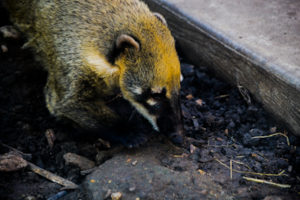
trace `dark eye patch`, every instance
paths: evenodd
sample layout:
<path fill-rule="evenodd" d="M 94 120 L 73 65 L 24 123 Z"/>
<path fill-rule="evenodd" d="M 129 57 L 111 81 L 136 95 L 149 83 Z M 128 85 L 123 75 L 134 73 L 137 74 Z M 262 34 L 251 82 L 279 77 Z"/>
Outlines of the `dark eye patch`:
<path fill-rule="evenodd" d="M 158 93 L 152 92 L 150 88 L 149 88 L 145 90 L 144 89 L 142 94 L 138 95 L 135 96 L 136 101 L 140 103 L 146 108 L 148 109 L 150 113 L 155 114 L 155 113 L 160 111 L 164 104 L 165 105 L 168 101 L 168 100 L 166 96 L 166 90 L 164 87 L 160 93 Z M 149 99 L 151 98 L 157 102 L 155 105 L 149 105 L 147 102 L 148 98 Z"/>
<path fill-rule="evenodd" d="M 151 92 L 151 97 L 157 100 L 164 99 L 166 98 L 166 88 L 163 88 L 161 92 L 159 93 L 155 93 Z"/>

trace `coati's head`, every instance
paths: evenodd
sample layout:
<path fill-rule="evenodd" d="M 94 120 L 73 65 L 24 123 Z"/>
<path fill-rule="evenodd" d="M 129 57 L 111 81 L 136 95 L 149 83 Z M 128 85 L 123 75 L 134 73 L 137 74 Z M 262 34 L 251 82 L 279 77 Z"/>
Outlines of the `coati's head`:
<path fill-rule="evenodd" d="M 175 43 L 168 28 L 165 19 L 159 14 L 155 13 L 144 18 L 137 22 L 137 26 L 132 26 L 128 32 L 121 33 L 117 38 L 115 44 L 115 65 L 119 67 L 120 71 L 120 76 L 119 80 L 120 88 L 124 98 L 130 102 L 152 125 L 154 129 L 168 135 L 176 143 L 182 143 L 182 136 L 183 130 L 179 95 L 180 89 L 180 63 L 175 48 Z"/>

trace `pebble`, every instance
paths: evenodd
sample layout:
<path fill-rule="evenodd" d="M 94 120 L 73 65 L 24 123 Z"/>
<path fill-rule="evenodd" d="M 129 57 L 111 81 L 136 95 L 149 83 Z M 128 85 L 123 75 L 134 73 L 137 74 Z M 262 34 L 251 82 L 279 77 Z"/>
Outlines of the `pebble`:
<path fill-rule="evenodd" d="M 4 38 L 8 38 L 17 39 L 20 37 L 20 33 L 12 26 L 10 25 L 6 25 L 8 26 L 4 26 L 0 27 L 0 32 Z"/>
<path fill-rule="evenodd" d="M 95 167 L 95 163 L 92 161 L 82 156 L 72 153 L 65 153 L 63 157 L 66 162 L 66 164 L 72 164 L 79 167 L 81 170 L 85 170 L 90 169 L 94 167 Z"/>
<path fill-rule="evenodd" d="M 284 199 L 279 196 L 267 196 L 262 200 L 282 200 Z"/>
<path fill-rule="evenodd" d="M 36 197 L 32 196 L 28 196 L 23 199 L 25 200 L 36 200 Z"/>
<path fill-rule="evenodd" d="M 290 164 L 288 167 L 288 172 L 292 172 L 293 168 Z"/>
<path fill-rule="evenodd" d="M 4 53 L 8 52 L 8 47 L 7 46 L 2 44 L 1 47 L 2 52 Z"/>
<path fill-rule="evenodd" d="M 134 166 L 139 162 L 136 160 L 132 162 L 133 167 Z"/>
<path fill-rule="evenodd" d="M 116 192 L 111 194 L 111 199 L 114 200 L 120 200 L 122 197 L 122 193 L 120 192 Z"/>
<path fill-rule="evenodd" d="M 130 192 L 134 192 L 136 190 L 136 186 L 131 186 L 129 189 Z"/>
<path fill-rule="evenodd" d="M 196 148 L 193 144 L 190 144 L 190 153 L 194 154 L 193 153 L 197 150 L 197 146 Z"/>
<path fill-rule="evenodd" d="M 186 99 L 190 100 L 194 98 L 192 94 L 188 94 L 187 96 L 186 94 Z"/>

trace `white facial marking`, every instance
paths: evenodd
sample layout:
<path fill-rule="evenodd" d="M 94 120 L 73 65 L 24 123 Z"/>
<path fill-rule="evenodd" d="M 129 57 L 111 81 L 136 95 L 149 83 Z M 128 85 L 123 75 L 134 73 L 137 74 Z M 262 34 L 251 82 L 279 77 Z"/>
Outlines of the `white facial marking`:
<path fill-rule="evenodd" d="M 153 98 L 150 98 L 146 101 L 148 105 L 149 104 L 151 106 L 153 106 L 157 104 L 157 100 L 156 102 Z"/>
<path fill-rule="evenodd" d="M 162 91 L 162 87 L 158 87 L 160 86 L 152 88 L 151 89 L 152 93 L 161 93 Z"/>
<path fill-rule="evenodd" d="M 157 125 L 157 118 L 153 115 L 150 114 L 146 108 L 145 108 L 140 104 L 135 102 L 131 102 L 138 111 L 139 112 L 149 121 L 152 126 L 154 130 L 159 131 L 159 129 Z"/>
<path fill-rule="evenodd" d="M 180 75 L 180 81 L 181 83 L 184 79 L 183 75 L 181 73 Z"/>
<path fill-rule="evenodd" d="M 100 55 L 91 53 L 92 54 L 87 54 L 85 55 L 85 59 L 89 65 L 93 66 L 98 73 L 103 77 L 109 76 L 119 70 L 118 69 L 118 68 L 112 66 L 102 57 Z"/>
<path fill-rule="evenodd" d="M 137 86 L 135 86 L 131 88 L 131 91 L 135 94 L 139 95 L 142 94 L 142 88 Z"/>

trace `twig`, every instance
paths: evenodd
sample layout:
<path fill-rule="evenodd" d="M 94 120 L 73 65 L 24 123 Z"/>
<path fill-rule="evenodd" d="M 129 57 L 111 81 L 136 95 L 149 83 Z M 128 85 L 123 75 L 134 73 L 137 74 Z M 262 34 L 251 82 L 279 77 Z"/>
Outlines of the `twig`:
<path fill-rule="evenodd" d="M 35 165 L 32 163 L 28 162 L 29 169 L 36 173 L 45 178 L 61 185 L 65 187 L 62 189 L 77 189 L 78 187 L 78 185 L 57 175 L 54 174 Z"/>
<path fill-rule="evenodd" d="M 234 160 L 232 160 L 232 162 L 242 165 L 246 167 L 251 170 L 251 168 L 246 164 L 242 162 Z"/>
<path fill-rule="evenodd" d="M 231 170 L 233 170 L 232 167 L 232 160 L 230 158 L 230 179 L 232 180 L 233 171 Z"/>
<path fill-rule="evenodd" d="M 285 170 L 282 170 L 280 173 L 276 174 L 271 174 L 261 173 L 246 171 L 242 171 L 234 169 L 231 170 L 238 173 L 249 174 L 255 175 L 266 176 L 286 176 L 288 175 L 284 174 Z M 230 167 L 224 163 L 219 160 L 220 159 L 215 158 L 215 160 L 225 167 L 229 169 L 230 169 Z"/>
<path fill-rule="evenodd" d="M 288 136 L 287 137 L 286 133 L 285 133 L 277 132 L 279 133 L 269 134 L 271 135 L 259 136 L 255 136 L 251 138 L 254 139 L 260 139 L 272 137 L 279 135 L 284 136 L 285 137 L 287 141 L 287 145 L 290 146 L 290 142 Z"/>
<path fill-rule="evenodd" d="M 269 181 L 261 179 L 252 178 L 243 176 L 244 179 L 250 181 L 258 183 L 263 183 L 275 186 L 282 188 L 289 188 L 292 186 L 287 184 L 282 184 L 276 183 Z"/>
<path fill-rule="evenodd" d="M 39 167 L 28 161 L 26 161 L 30 170 L 31 170 L 35 173 L 39 174 L 39 175 L 44 177 L 50 180 L 63 186 L 65 186 L 61 189 L 77 189 L 78 187 L 79 186 L 70 181 L 63 178 L 48 171 Z M 11 150 L 19 155 L 24 158 L 27 157 L 32 157 L 31 154 L 26 154 L 16 149 L 5 144 L 3 144 L 0 140 L 0 145 L 1 145 Z"/>
<path fill-rule="evenodd" d="M 223 94 L 225 95 L 220 95 L 215 97 L 215 99 L 220 99 L 229 97 L 229 94 Z"/>

